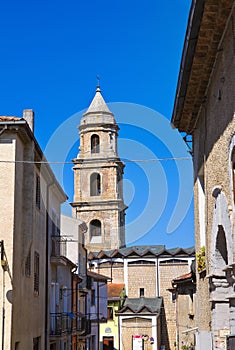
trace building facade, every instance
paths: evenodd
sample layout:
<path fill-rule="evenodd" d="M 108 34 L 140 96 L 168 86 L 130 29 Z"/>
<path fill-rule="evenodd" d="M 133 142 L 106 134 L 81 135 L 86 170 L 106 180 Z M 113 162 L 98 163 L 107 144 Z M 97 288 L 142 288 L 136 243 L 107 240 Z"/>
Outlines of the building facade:
<path fill-rule="evenodd" d="M 194 248 L 186 249 L 172 249 L 168 250 L 163 246 L 138 246 L 134 247 L 122 248 L 109 251 L 91 252 L 88 256 L 89 264 L 91 269 L 96 272 L 109 277 L 114 284 L 124 284 L 125 288 L 125 297 L 121 308 L 116 313 L 119 319 L 119 349 L 123 349 L 131 347 L 132 335 L 148 335 L 145 346 L 150 346 L 150 338 L 153 338 L 151 348 L 159 350 L 161 346 L 168 350 L 173 349 L 177 340 L 175 304 L 168 289 L 171 287 L 171 282 L 175 277 L 189 272 L 191 264 L 194 259 Z"/>
<path fill-rule="evenodd" d="M 98 87 L 95 95 L 87 111 L 83 116 L 79 127 L 80 135 L 80 150 L 77 158 L 73 160 L 74 164 L 74 200 L 72 204 L 73 208 L 73 217 L 78 218 L 86 222 L 88 226 L 88 230 L 85 236 L 85 245 L 88 251 L 95 251 L 103 249 L 112 249 L 125 246 L 125 211 L 126 207 L 123 200 L 122 178 L 124 165 L 118 156 L 117 144 L 118 128 L 114 116 L 110 111 L 104 100 Z"/>
<path fill-rule="evenodd" d="M 108 299 L 107 318 L 107 322 L 100 325 L 100 343 L 102 344 L 103 350 L 119 349 L 119 339 L 120 337 L 119 332 L 119 328 L 118 317 L 116 313 L 120 310 L 122 306 L 124 301 L 125 292 L 124 283 L 108 283 Z"/>
<path fill-rule="evenodd" d="M 235 102 L 235 74 L 234 15 L 234 1 L 222 1 L 214 2 L 206 1 L 193 1 L 190 13 L 182 58 L 174 108 L 172 122 L 180 131 L 185 133 L 185 140 L 192 140 L 192 150 L 194 166 L 195 227 L 196 248 L 197 256 L 197 285 L 196 326 L 195 334 L 196 338 L 196 349 L 231 349 L 235 347 L 234 335 L 235 331 L 234 315 L 235 311 L 234 276 L 234 239 L 235 221 L 234 188 Z"/>
<path fill-rule="evenodd" d="M 51 255 L 51 243 L 52 227 L 59 233 L 60 219 L 60 206 L 67 198 L 47 163 L 39 164 L 44 159 L 43 154 L 34 136 L 34 115 L 32 110 L 24 110 L 24 118 L 1 116 L 0 121 L 0 192 L 1 199 L 0 216 L 1 262 L 2 268 L 0 278 L 0 284 L 3 290 L 0 296 L 0 303 L 3 311 L 0 326 L 0 341 L 3 349 L 49 349 L 50 314 L 49 297 L 52 274 Z"/>

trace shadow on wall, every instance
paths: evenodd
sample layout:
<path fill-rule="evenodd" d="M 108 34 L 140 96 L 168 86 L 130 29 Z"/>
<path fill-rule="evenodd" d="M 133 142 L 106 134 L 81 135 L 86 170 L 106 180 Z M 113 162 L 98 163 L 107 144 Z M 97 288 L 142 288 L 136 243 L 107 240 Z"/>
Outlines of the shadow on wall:
<path fill-rule="evenodd" d="M 161 345 L 165 346 L 165 350 L 170 350 L 169 337 L 167 324 L 165 312 L 164 303 L 164 301 L 162 305 L 161 320 L 161 330 L 160 341 Z"/>

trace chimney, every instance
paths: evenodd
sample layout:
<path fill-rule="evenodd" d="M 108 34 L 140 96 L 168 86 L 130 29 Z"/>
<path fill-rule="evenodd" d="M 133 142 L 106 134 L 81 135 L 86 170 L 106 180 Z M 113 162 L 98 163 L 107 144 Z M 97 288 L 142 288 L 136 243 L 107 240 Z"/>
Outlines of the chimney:
<path fill-rule="evenodd" d="M 23 111 L 23 117 L 27 122 L 29 126 L 33 133 L 34 133 L 34 111 L 31 109 L 26 109 L 24 110 Z"/>

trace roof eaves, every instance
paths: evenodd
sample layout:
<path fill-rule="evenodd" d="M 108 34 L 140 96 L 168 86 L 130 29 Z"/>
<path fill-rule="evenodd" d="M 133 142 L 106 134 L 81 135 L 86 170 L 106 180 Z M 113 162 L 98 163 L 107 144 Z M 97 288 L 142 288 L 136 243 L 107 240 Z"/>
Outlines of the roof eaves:
<path fill-rule="evenodd" d="M 176 94 L 171 122 L 176 128 L 179 128 L 183 108 L 184 104 L 184 100 L 186 95 L 187 86 L 189 79 L 195 51 L 196 49 L 197 41 L 203 13 L 205 0 L 196 1 L 192 1 L 188 21 L 183 50 L 180 67 L 177 86 L 176 90 Z M 185 68 L 187 64 L 187 70 Z"/>

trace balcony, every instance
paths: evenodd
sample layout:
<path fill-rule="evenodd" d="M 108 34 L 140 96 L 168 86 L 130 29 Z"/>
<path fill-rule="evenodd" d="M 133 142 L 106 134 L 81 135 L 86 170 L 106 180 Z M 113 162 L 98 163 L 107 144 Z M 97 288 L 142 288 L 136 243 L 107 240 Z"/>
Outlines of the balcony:
<path fill-rule="evenodd" d="M 78 317 L 77 327 L 77 331 L 83 336 L 87 335 L 91 333 L 91 322 L 89 318 L 88 320 L 86 316 L 81 316 L 83 317 Z"/>
<path fill-rule="evenodd" d="M 86 316 L 76 315 L 72 314 L 74 313 L 51 313 L 50 316 L 50 336 L 53 337 L 59 337 L 66 334 L 76 333 L 79 335 L 84 336 L 90 334 L 91 330 L 91 321 Z"/>
<path fill-rule="evenodd" d="M 66 313 L 51 313 L 50 316 L 50 335 L 53 336 L 60 336 L 64 334 L 69 334 L 72 332 L 73 324 L 73 318 L 72 314 Z"/>
<path fill-rule="evenodd" d="M 65 263 L 63 259 L 61 259 L 61 256 L 66 256 L 66 242 L 63 237 L 62 237 L 58 235 L 54 236 L 51 236 L 51 258 L 50 260 L 52 264 L 59 265 L 65 265 Z"/>

